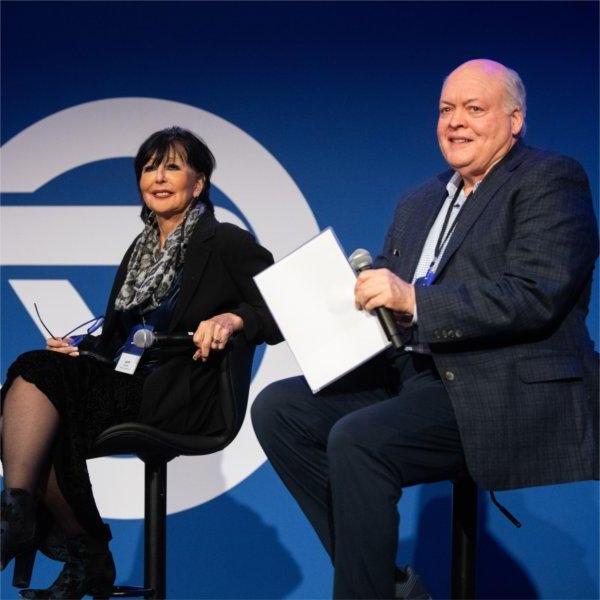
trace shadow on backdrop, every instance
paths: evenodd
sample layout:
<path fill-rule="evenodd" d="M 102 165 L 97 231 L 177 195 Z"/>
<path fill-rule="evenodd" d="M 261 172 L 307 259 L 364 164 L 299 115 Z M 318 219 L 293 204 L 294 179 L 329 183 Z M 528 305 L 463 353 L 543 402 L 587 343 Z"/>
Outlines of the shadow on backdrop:
<path fill-rule="evenodd" d="M 302 578 L 299 566 L 281 542 L 274 527 L 267 525 L 258 514 L 226 493 L 201 506 L 172 515 L 168 519 L 168 539 L 174 542 L 167 551 L 168 596 L 178 598 L 284 598 L 300 583 Z"/>
<path fill-rule="evenodd" d="M 480 493 L 480 517 L 479 548 L 477 569 L 479 598 L 501 599 L 557 598 L 584 599 L 598 598 L 598 588 L 593 575 L 586 564 L 586 550 L 568 530 L 541 518 L 526 506 L 527 490 L 518 490 L 510 494 L 510 509 L 523 524 L 522 529 L 513 531 L 514 536 L 518 536 L 519 554 L 526 544 L 537 541 L 539 551 L 536 557 L 536 565 L 524 562 L 510 555 L 485 528 L 488 512 L 496 509 L 490 503 L 487 494 Z M 536 591 L 536 587 L 526 574 L 525 569 L 530 573 L 543 573 L 545 587 Z M 564 486 L 551 486 L 548 491 Z"/>
<path fill-rule="evenodd" d="M 412 563 L 434 598 L 450 598 L 452 486 L 448 481 L 436 484 L 421 485 L 417 502 L 418 523 L 415 537 L 407 540 L 402 540 L 402 525 L 400 529 L 400 537 L 399 564 Z M 479 503 L 478 554 L 476 566 L 478 598 L 508 598 L 533 599 L 540 597 L 534 585 L 523 568 L 496 539 L 486 531 L 488 505 L 483 493 L 479 493 Z M 518 517 L 525 519 L 526 515 L 519 512 Z M 399 507 L 401 512 L 401 501 Z"/>

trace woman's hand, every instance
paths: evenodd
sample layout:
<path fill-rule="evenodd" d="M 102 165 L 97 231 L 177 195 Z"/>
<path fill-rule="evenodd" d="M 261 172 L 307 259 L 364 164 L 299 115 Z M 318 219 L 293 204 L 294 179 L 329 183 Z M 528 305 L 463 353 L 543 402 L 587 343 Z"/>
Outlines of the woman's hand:
<path fill-rule="evenodd" d="M 200 359 L 204 362 L 208 357 L 211 350 L 222 350 L 226 345 L 230 337 L 236 332 L 243 328 L 243 321 L 241 317 L 232 313 L 223 313 L 201 322 L 198 327 L 193 336 L 193 342 L 198 348 L 193 357 L 194 361 Z"/>
<path fill-rule="evenodd" d="M 71 341 L 70 338 L 48 338 L 46 341 L 46 349 L 49 350 L 69 355 L 74 357 L 79 356 L 79 352 L 77 347 L 71 345 Z"/>

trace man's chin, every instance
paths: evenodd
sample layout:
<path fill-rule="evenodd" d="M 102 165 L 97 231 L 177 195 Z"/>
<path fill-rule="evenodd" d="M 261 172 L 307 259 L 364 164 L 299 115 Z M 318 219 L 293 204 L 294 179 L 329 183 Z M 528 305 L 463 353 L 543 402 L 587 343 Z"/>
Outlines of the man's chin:
<path fill-rule="evenodd" d="M 474 161 L 474 148 L 456 148 L 446 149 L 445 147 L 442 153 L 449 166 L 456 170 L 467 167 Z"/>
<path fill-rule="evenodd" d="M 468 168 L 472 164 L 472 160 L 468 160 L 462 159 L 455 157 L 445 157 L 447 162 L 450 167 L 456 171 L 460 171 Z"/>

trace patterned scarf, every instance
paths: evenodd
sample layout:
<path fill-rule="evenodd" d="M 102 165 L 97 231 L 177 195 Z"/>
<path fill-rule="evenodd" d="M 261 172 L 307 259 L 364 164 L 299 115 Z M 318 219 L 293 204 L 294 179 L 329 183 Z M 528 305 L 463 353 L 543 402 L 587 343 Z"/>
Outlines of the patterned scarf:
<path fill-rule="evenodd" d="M 144 313 L 155 309 L 168 294 L 175 278 L 179 267 L 183 263 L 189 238 L 195 225 L 205 208 L 204 204 L 200 203 L 189 211 L 183 222 L 168 236 L 161 250 L 159 242 L 159 232 L 156 215 L 152 212 L 147 219 L 144 230 L 137 240 L 129 261 L 127 273 L 124 282 L 115 302 L 115 309 L 124 311 L 137 307 L 144 307 L 140 312 Z"/>

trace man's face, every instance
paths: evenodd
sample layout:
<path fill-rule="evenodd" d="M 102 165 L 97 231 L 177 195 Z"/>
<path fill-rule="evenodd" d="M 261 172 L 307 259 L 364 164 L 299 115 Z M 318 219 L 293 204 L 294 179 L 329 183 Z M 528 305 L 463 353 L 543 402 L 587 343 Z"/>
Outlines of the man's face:
<path fill-rule="evenodd" d="M 467 65 L 457 69 L 448 78 L 441 93 L 437 131 L 438 140 L 442 154 L 450 166 L 459 172 L 466 181 L 472 183 L 483 178 L 495 163 L 499 161 L 510 149 L 514 144 L 523 122 L 521 111 L 516 109 L 510 114 L 507 109 L 503 73 L 499 69 L 487 68 L 476 65 Z"/>

